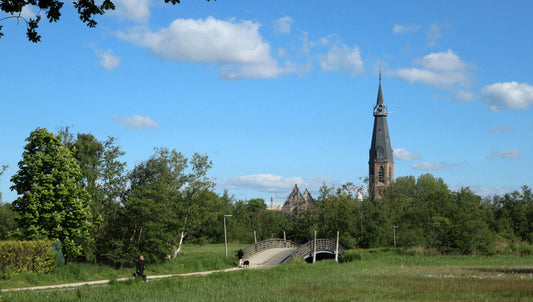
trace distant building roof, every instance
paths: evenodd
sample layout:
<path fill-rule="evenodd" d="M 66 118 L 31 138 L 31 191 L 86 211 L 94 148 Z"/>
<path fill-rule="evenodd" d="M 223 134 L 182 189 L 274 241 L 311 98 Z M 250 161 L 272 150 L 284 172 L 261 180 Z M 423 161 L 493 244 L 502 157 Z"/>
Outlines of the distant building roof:
<path fill-rule="evenodd" d="M 301 193 L 296 183 L 294 187 L 283 205 L 281 210 L 285 213 L 296 213 L 304 211 L 308 209 L 312 205 L 316 205 L 316 203 L 307 189 L 305 191 L 303 195 Z"/>

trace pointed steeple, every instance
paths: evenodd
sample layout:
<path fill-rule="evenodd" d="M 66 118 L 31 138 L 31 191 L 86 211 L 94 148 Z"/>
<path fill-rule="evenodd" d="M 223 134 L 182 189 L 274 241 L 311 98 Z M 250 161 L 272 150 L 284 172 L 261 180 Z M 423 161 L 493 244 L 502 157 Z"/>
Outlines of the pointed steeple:
<path fill-rule="evenodd" d="M 381 82 L 381 68 L 380 66 L 379 77 L 379 84 L 377 100 L 376 105 L 374 108 L 374 116 L 387 116 L 388 114 L 388 110 L 386 106 L 384 104 Z"/>
<path fill-rule="evenodd" d="M 371 183 L 369 188 L 371 197 L 373 198 L 379 196 L 378 187 L 385 186 L 389 184 L 394 178 L 394 168 L 393 151 L 391 145 L 387 121 L 388 110 L 384 103 L 381 81 L 381 70 L 380 68 L 379 77 L 379 85 L 376 105 L 373 110 L 374 122 L 371 145 L 369 152 L 369 174 Z"/>

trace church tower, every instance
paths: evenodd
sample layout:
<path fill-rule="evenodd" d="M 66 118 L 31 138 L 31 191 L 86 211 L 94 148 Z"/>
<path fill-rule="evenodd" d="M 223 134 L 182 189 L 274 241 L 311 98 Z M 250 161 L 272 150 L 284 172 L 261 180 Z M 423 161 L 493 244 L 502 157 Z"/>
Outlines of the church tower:
<path fill-rule="evenodd" d="M 388 110 L 384 103 L 381 84 L 381 72 L 380 70 L 379 79 L 379 87 L 377 99 L 377 103 L 373 110 L 374 120 L 373 132 L 372 136 L 371 145 L 369 152 L 369 194 L 372 199 L 381 197 L 380 192 L 383 188 L 391 183 L 394 179 L 394 168 L 393 151 L 391 145 L 388 128 L 387 121 Z"/>

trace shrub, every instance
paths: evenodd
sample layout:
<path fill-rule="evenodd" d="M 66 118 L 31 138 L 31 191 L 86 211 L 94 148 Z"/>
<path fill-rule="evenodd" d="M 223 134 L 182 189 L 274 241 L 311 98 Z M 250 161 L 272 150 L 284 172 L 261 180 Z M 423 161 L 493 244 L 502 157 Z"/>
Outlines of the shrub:
<path fill-rule="evenodd" d="M 4 241 L 0 242 L 0 277 L 4 279 L 9 278 L 17 274 L 24 272 L 28 272 L 47 273 L 56 267 L 58 260 L 58 256 L 51 249 L 52 241 L 44 240 L 40 240 L 36 241 Z"/>

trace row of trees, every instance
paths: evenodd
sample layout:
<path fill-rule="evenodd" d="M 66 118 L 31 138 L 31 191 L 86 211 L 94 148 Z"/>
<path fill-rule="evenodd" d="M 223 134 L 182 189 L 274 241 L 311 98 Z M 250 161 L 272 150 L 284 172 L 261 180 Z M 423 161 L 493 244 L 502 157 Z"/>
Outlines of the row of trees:
<path fill-rule="evenodd" d="M 311 239 L 316 230 L 321 237 L 334 238 L 339 230 L 341 243 L 348 248 L 359 247 L 363 248 L 391 246 L 395 238 L 398 246 L 408 247 L 419 246 L 434 249 L 442 253 L 469 254 L 479 252 L 494 252 L 497 243 L 533 242 L 533 201 L 530 187 L 524 186 L 521 191 L 483 199 L 466 187 L 454 193 L 442 180 L 431 175 L 400 177 L 384 191 L 381 199 L 374 200 L 357 198 L 365 188 L 348 183 L 338 188 L 323 186 L 317 199 L 317 206 L 297 215 L 287 215 L 268 210 L 263 199 L 237 200 L 225 193 L 219 195 L 213 191 L 215 182 L 206 175 L 212 164 L 206 155 L 194 154 L 190 159 L 175 150 L 157 148 L 152 156 L 128 171 L 121 158 L 124 154 L 113 137 L 100 142 L 92 134 L 71 134 L 68 128 L 61 129 L 57 135 L 39 127 L 29 136 L 16 174 L 11 177 L 12 189 L 17 191 L 19 198 L 11 204 L 3 204 L 0 208 L 0 239 L 38 239 L 47 238 L 62 241 L 64 254 L 71 260 L 83 253 L 90 261 L 107 259 L 118 265 L 127 265 L 141 253 L 149 261 L 163 261 L 168 257 L 177 257 L 184 241 L 191 243 L 214 243 L 223 241 L 222 219 L 225 214 L 233 215 L 228 221 L 228 237 L 235 242 L 253 242 L 255 233 L 257 240 L 286 236 L 291 240 L 303 243 Z"/>
<path fill-rule="evenodd" d="M 530 246 L 533 242 L 533 196 L 529 186 L 523 186 L 521 190 L 503 195 L 481 198 L 468 188 L 463 188 L 458 191 L 451 191 L 441 178 L 436 178 L 429 173 L 418 177 L 410 176 L 397 178 L 383 193 L 383 197 L 372 201 L 368 198 L 357 198 L 365 188 L 348 183 L 338 188 L 323 186 L 317 199 L 317 205 L 296 216 L 285 215 L 265 210 L 264 200 L 238 201 L 234 203 L 234 223 L 232 227 L 237 233 L 231 235 L 251 243 L 253 234 L 249 230 L 257 230 L 260 238 L 282 237 L 284 230 L 289 239 L 303 243 L 313 238 L 314 230 L 320 237 L 335 238 L 339 230 L 341 243 L 348 248 L 371 248 L 392 246 L 395 242 L 398 246 L 407 248 L 416 247 L 428 248 L 443 254 L 462 254 L 483 253 L 487 254 L 517 252 L 533 252 Z M 524 244 L 529 247 L 520 251 Z"/>
<path fill-rule="evenodd" d="M 227 197 L 220 197 L 213 192 L 214 182 L 207 177 L 207 171 L 212 165 L 207 156 L 195 154 L 189 159 L 177 151 L 164 148 L 157 149 L 149 159 L 136 165 L 131 171 L 126 171 L 126 163 L 120 160 L 124 154 L 113 137 L 101 142 L 90 134 L 77 134 L 75 138 L 68 128 L 60 129 L 58 135 L 42 128 L 37 128 L 29 136 L 16 174 L 11 177 L 12 187 L 20 196 L 11 204 L 3 204 L 0 220 L 5 220 L 4 228 L 0 229 L 2 238 L 35 240 L 45 238 L 62 241 L 64 255 L 71 260 L 83 253 L 92 262 L 103 256 L 119 265 L 129 263 L 140 254 L 145 254 L 147 259 L 153 261 L 163 260 L 169 255 L 176 256 L 184 239 L 199 240 L 203 237 L 214 239 L 222 233 L 209 225 L 218 225 L 220 211 L 231 209 L 231 200 Z"/>

